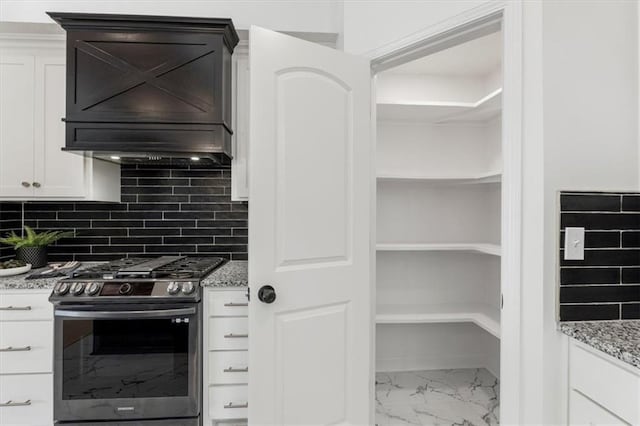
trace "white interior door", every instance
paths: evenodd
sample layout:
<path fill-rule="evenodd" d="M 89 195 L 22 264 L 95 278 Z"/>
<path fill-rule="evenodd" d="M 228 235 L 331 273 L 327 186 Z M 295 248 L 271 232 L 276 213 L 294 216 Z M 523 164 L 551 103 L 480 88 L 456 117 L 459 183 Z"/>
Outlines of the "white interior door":
<path fill-rule="evenodd" d="M 373 318 L 370 287 L 372 254 L 370 241 L 371 199 L 374 189 L 370 119 L 370 68 L 367 60 L 271 31 L 252 27 L 250 37 L 250 152 L 249 277 L 251 289 L 249 316 L 249 423 L 253 425 L 288 425 L 371 424 Z M 266 284 L 274 287 L 277 300 L 269 304 L 258 300 L 259 289 Z"/>

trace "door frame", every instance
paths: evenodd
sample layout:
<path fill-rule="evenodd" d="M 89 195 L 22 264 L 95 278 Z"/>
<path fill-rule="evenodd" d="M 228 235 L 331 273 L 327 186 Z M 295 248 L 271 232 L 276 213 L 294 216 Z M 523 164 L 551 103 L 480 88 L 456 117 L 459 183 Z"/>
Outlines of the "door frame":
<path fill-rule="evenodd" d="M 376 111 L 375 92 L 377 73 L 404 63 L 450 47 L 466 37 L 471 39 L 493 31 L 502 24 L 503 40 L 503 84 L 502 143 L 503 155 L 501 246 L 501 290 L 502 296 L 500 353 L 501 357 L 500 370 L 501 392 L 500 411 L 502 424 L 519 424 L 521 417 L 520 396 L 522 388 L 521 365 L 522 342 L 521 337 L 521 307 L 522 177 L 522 117 L 523 113 L 522 96 L 523 79 L 522 60 L 523 54 L 522 25 L 522 2 L 502 0 L 483 4 L 404 38 L 363 54 L 371 60 L 372 76 L 372 136 L 375 144 Z M 375 268 L 375 181 L 374 175 L 372 205 L 372 268 Z M 372 274 L 372 324 L 375 324 L 375 269 Z M 371 378 L 375 377 L 375 326 L 372 332 L 372 367 Z M 372 379 L 371 392 L 375 396 L 375 383 Z M 375 408 L 372 404 L 371 419 L 375 418 Z"/>

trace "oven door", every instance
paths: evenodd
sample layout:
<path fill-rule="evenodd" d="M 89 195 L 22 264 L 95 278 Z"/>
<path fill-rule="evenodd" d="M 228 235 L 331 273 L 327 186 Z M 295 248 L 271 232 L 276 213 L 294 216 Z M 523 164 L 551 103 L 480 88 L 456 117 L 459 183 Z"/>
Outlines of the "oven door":
<path fill-rule="evenodd" d="M 143 419 L 198 417 L 201 406 L 201 337 L 200 332 L 201 314 L 198 304 L 169 305 L 165 304 L 130 305 L 122 304 L 103 304 L 88 306 L 58 306 L 55 310 L 54 377 L 54 417 L 56 421 Z"/>

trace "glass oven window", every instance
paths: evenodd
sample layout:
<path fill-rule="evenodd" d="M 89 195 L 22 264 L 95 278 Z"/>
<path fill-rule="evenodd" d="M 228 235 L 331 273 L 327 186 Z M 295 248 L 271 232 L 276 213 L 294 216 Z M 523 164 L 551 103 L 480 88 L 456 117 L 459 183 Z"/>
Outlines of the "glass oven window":
<path fill-rule="evenodd" d="M 168 318 L 164 319 L 98 320 L 68 319 L 63 320 L 63 379 L 62 392 L 64 400 L 119 398 L 138 398 L 184 396 L 188 396 L 189 374 L 189 322 L 184 318 Z"/>

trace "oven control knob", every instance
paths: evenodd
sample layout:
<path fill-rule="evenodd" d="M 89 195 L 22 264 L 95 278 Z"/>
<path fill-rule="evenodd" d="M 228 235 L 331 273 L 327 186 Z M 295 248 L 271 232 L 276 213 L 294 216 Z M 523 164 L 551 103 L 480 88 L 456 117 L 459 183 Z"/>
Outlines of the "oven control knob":
<path fill-rule="evenodd" d="M 118 293 L 121 295 L 127 295 L 131 293 L 133 289 L 132 285 L 128 283 L 123 283 L 119 288 Z"/>
<path fill-rule="evenodd" d="M 169 294 L 174 295 L 180 292 L 181 288 L 181 287 L 180 283 L 176 282 L 170 282 L 167 287 L 167 290 Z"/>
<path fill-rule="evenodd" d="M 92 282 L 88 284 L 85 290 L 85 293 L 92 296 L 97 294 L 99 292 L 100 288 L 99 284 L 96 282 Z"/>
<path fill-rule="evenodd" d="M 82 294 L 84 290 L 84 283 L 76 282 L 71 285 L 71 290 L 70 288 L 71 293 L 75 296 L 78 296 Z"/>
<path fill-rule="evenodd" d="M 68 283 L 64 282 L 60 282 L 55 286 L 54 291 L 55 294 L 61 296 L 66 294 L 69 290 L 70 286 Z"/>
<path fill-rule="evenodd" d="M 185 294 L 190 294 L 194 292 L 196 288 L 193 282 L 184 282 L 182 286 L 182 292 Z"/>

